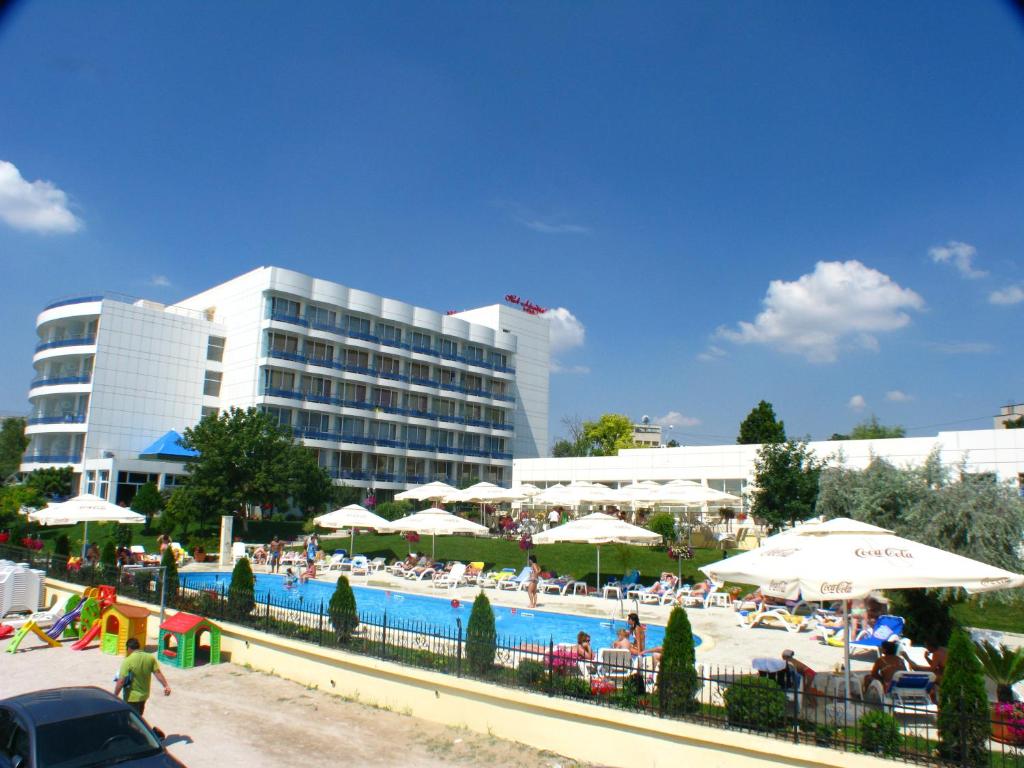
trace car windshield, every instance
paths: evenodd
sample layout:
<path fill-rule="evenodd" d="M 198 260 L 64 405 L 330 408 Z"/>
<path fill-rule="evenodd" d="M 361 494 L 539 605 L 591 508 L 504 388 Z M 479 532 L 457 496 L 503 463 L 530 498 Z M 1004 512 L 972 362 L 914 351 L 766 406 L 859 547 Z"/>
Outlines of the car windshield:
<path fill-rule="evenodd" d="M 86 768 L 90 766 L 106 766 L 159 753 L 162 747 L 135 712 L 126 709 L 46 724 L 37 728 L 37 768 Z"/>

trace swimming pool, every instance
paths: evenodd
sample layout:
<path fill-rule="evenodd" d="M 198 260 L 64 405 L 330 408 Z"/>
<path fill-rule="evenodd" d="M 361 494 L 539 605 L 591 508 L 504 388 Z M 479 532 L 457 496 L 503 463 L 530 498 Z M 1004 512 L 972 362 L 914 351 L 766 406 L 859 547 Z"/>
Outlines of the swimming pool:
<path fill-rule="evenodd" d="M 625 626 L 625 619 L 580 616 L 541 610 L 527 610 L 493 605 L 497 631 L 507 643 L 575 643 L 579 630 L 590 634 L 594 648 L 609 646 L 615 639 L 617 630 Z M 421 622 L 453 631 L 458 617 L 466 627 L 472 605 L 471 600 L 462 601 L 455 608 L 450 597 L 435 597 L 376 588 L 352 586 L 360 615 L 378 617 L 386 611 L 389 618 L 407 622 Z M 258 601 L 269 594 L 276 604 L 294 602 L 296 609 L 316 612 L 328 604 L 336 586 L 332 583 L 314 580 L 290 589 L 285 589 L 283 575 L 256 573 L 256 593 Z M 227 589 L 231 577 L 229 573 L 183 573 L 179 575 L 182 586 L 198 589 Z M 657 647 L 663 643 L 665 626 L 647 623 L 647 647 Z M 609 601 L 609 613 L 618 608 L 618 603 Z M 701 639 L 694 635 L 695 647 L 700 645 Z"/>

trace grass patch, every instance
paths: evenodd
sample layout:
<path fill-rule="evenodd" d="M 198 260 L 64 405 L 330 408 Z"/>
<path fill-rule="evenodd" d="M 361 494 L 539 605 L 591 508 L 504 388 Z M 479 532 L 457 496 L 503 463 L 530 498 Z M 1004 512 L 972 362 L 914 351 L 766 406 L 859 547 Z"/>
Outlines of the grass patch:
<path fill-rule="evenodd" d="M 981 604 L 977 597 L 953 607 L 952 611 L 955 618 L 965 626 L 1017 633 L 1024 633 L 1024 611 L 1019 599 L 1012 602 L 997 601 L 990 599 Z M 1022 590 L 1015 590 L 1017 594 Z"/>

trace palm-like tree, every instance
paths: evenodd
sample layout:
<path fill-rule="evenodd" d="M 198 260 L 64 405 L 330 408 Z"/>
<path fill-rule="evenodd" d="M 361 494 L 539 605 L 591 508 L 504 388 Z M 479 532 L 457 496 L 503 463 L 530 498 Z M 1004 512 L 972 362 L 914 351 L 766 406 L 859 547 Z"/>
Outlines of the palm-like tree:
<path fill-rule="evenodd" d="M 987 677 L 996 685 L 997 700 L 1002 703 L 1013 702 L 1012 685 L 1024 679 L 1024 648 L 1012 649 L 1005 645 L 994 645 L 987 642 L 980 642 L 975 644 L 975 651 Z"/>

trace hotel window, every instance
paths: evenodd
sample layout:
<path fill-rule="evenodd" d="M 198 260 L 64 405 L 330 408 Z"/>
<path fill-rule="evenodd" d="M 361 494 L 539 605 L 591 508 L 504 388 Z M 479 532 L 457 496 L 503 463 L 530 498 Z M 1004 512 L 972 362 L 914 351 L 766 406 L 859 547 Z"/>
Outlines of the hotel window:
<path fill-rule="evenodd" d="M 430 334 L 418 331 L 413 331 L 411 335 L 411 346 L 415 348 L 426 349 L 428 350 L 433 348 L 432 338 Z"/>
<path fill-rule="evenodd" d="M 262 409 L 277 425 L 290 428 L 292 420 L 292 410 L 269 406 L 263 406 Z"/>
<path fill-rule="evenodd" d="M 474 345 L 466 345 L 464 348 L 464 356 L 470 361 L 484 361 L 484 353 L 482 348 Z"/>
<path fill-rule="evenodd" d="M 293 391 L 295 384 L 295 373 L 276 370 L 266 370 L 265 377 L 266 386 L 272 389 L 281 390 Z"/>
<path fill-rule="evenodd" d="M 213 407 L 203 406 L 201 413 L 201 418 L 204 419 L 208 417 L 216 418 L 219 413 L 219 409 Z"/>
<path fill-rule="evenodd" d="M 337 312 L 313 305 L 307 306 L 307 320 L 312 324 L 334 328 L 336 325 Z"/>
<path fill-rule="evenodd" d="M 442 338 L 441 341 L 440 350 L 442 355 L 453 356 L 457 356 L 457 344 L 453 339 Z"/>
<path fill-rule="evenodd" d="M 454 447 L 456 443 L 455 433 L 447 430 L 435 430 L 435 442 L 440 447 Z"/>
<path fill-rule="evenodd" d="M 491 352 L 491 363 L 498 367 L 508 367 L 508 358 L 506 354 L 498 352 Z"/>
<path fill-rule="evenodd" d="M 486 419 L 494 423 L 503 424 L 504 422 L 504 413 L 503 409 L 489 407 L 486 411 Z"/>
<path fill-rule="evenodd" d="M 329 414 L 310 411 L 299 411 L 299 427 L 320 432 L 330 432 L 331 418 Z"/>
<path fill-rule="evenodd" d="M 279 315 L 289 317 L 300 317 L 300 307 L 298 302 L 278 297 L 271 297 L 271 311 L 273 315 Z"/>
<path fill-rule="evenodd" d="M 225 343 L 225 338 L 221 337 L 210 336 L 208 340 L 207 359 L 213 361 L 222 362 Z"/>
<path fill-rule="evenodd" d="M 418 363 L 410 363 L 410 377 L 413 379 L 419 379 L 425 381 L 431 380 L 431 368 L 428 364 Z"/>
<path fill-rule="evenodd" d="M 421 478 L 425 476 L 426 470 L 426 461 L 423 459 L 406 458 L 406 474 L 409 476 Z"/>
<path fill-rule="evenodd" d="M 457 385 L 458 372 L 450 369 L 442 368 L 440 370 L 440 380 L 442 384 L 451 385 Z"/>
<path fill-rule="evenodd" d="M 376 455 L 372 457 L 373 463 L 373 470 L 375 474 L 382 474 L 391 475 L 395 474 L 396 462 L 396 456 Z"/>
<path fill-rule="evenodd" d="M 279 333 L 272 332 L 268 333 L 268 346 L 272 352 L 290 354 L 294 355 L 298 353 L 298 338 L 294 336 Z"/>
<path fill-rule="evenodd" d="M 369 357 L 367 352 L 353 349 L 346 349 L 344 353 L 344 363 L 347 367 L 369 369 Z"/>
<path fill-rule="evenodd" d="M 447 461 L 433 461 L 434 471 L 434 479 L 445 481 L 452 479 L 451 472 L 451 463 Z"/>
<path fill-rule="evenodd" d="M 204 395 L 219 397 L 222 378 L 222 372 L 208 371 L 205 372 L 204 391 Z"/>
<path fill-rule="evenodd" d="M 388 324 L 383 324 L 379 323 L 377 326 L 377 335 L 384 340 L 396 343 L 401 343 L 401 329 L 396 326 Z"/>
<path fill-rule="evenodd" d="M 397 358 L 382 356 L 376 356 L 376 366 L 379 372 L 383 374 L 396 376 L 400 374 L 400 362 Z"/>
<path fill-rule="evenodd" d="M 464 412 L 465 418 L 475 420 L 482 420 L 483 414 L 483 410 L 481 405 L 473 403 L 466 403 L 464 406 Z"/>
<path fill-rule="evenodd" d="M 99 496 L 100 498 L 107 499 L 109 494 L 109 484 L 110 474 L 109 470 L 87 470 L 86 474 L 85 493 Z"/>
<path fill-rule="evenodd" d="M 374 439 L 393 441 L 398 441 L 398 432 L 399 426 L 393 422 L 375 421 L 370 422 L 371 435 Z"/>
<path fill-rule="evenodd" d="M 365 426 L 364 420 L 347 417 L 343 417 L 342 422 L 342 435 L 349 437 L 363 437 Z"/>
<path fill-rule="evenodd" d="M 333 361 L 333 353 L 334 349 L 332 345 L 322 342 L 306 340 L 305 347 L 306 356 L 310 361 L 325 362 L 329 363 Z"/>
<path fill-rule="evenodd" d="M 345 315 L 345 330 L 353 334 L 370 335 L 370 323 L 368 319 L 362 318 L 352 315 Z"/>
<path fill-rule="evenodd" d="M 427 428 L 418 426 L 408 426 L 406 429 L 406 440 L 412 443 L 426 444 L 428 439 L 428 432 Z"/>
<path fill-rule="evenodd" d="M 318 397 L 330 397 L 331 393 L 331 380 L 320 377 L 316 377 L 302 376 L 302 391 L 310 395 Z"/>
<path fill-rule="evenodd" d="M 412 394 L 406 394 L 406 407 L 410 410 L 420 412 L 427 412 L 429 405 L 429 399 L 426 395 Z"/>
<path fill-rule="evenodd" d="M 477 391 L 483 389 L 483 380 L 481 376 L 475 375 L 465 375 L 463 381 L 463 385 L 466 389 Z"/>
<path fill-rule="evenodd" d="M 434 398 L 434 410 L 439 416 L 454 417 L 457 415 L 457 405 L 456 401 L 439 398 Z"/>
<path fill-rule="evenodd" d="M 505 381 L 495 380 L 490 381 L 490 390 L 494 396 L 505 396 L 507 393 L 507 387 Z"/>
<path fill-rule="evenodd" d="M 480 436 L 472 433 L 463 433 L 461 436 L 461 447 L 465 450 L 471 450 L 476 451 L 480 449 Z"/>
<path fill-rule="evenodd" d="M 342 469 L 347 472 L 362 472 L 363 468 L 363 454 L 359 453 L 345 452 L 340 452 L 340 465 Z"/>
<path fill-rule="evenodd" d="M 366 385 L 348 383 L 344 385 L 344 399 L 349 402 L 364 403 L 366 402 L 367 389 Z"/>
<path fill-rule="evenodd" d="M 399 399 L 399 394 L 395 391 L 382 388 L 376 388 L 373 394 L 373 402 L 376 406 L 390 408 L 398 407 Z"/>

